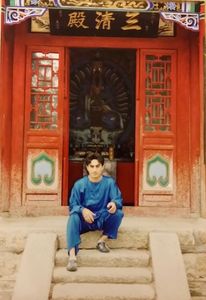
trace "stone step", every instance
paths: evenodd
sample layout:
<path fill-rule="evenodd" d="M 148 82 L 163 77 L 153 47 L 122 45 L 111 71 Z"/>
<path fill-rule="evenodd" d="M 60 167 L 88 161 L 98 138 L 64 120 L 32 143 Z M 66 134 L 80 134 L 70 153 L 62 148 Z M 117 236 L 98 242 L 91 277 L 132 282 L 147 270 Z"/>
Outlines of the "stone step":
<path fill-rule="evenodd" d="M 111 267 L 147 267 L 150 263 L 150 255 L 149 251 L 145 250 L 141 250 L 119 249 L 113 249 L 108 253 L 101 253 L 95 249 L 89 250 L 80 250 L 78 254 L 78 265 L 82 267 Z M 55 262 L 56 266 L 66 266 L 68 261 L 68 254 L 66 248 L 58 250 L 56 255 Z"/>
<path fill-rule="evenodd" d="M 132 267 L 128 268 L 124 267 L 109 267 L 111 268 L 105 267 L 79 267 L 77 272 L 68 272 L 65 267 L 56 267 L 54 270 L 52 283 L 67 283 L 71 282 L 80 283 L 124 283 L 122 284 L 129 283 L 143 283 L 147 284 L 152 282 L 152 273 L 151 269 L 147 268 L 138 268 Z"/>
<path fill-rule="evenodd" d="M 3 290 L 13 290 L 15 282 L 15 278 L 14 275 L 6 276 L 2 276 L 2 278 L 0 274 L 0 291 Z"/>
<path fill-rule="evenodd" d="M 143 229 L 141 228 L 140 230 L 139 225 L 137 219 L 130 217 L 132 218 L 123 218 L 123 221 L 119 229 L 117 239 L 113 240 L 112 239 L 108 240 L 108 245 L 112 248 L 129 248 L 146 249 L 148 248 L 149 240 L 149 231 Z M 96 244 L 96 243 L 101 235 L 101 231 L 92 231 L 94 232 L 89 232 L 81 235 L 81 241 L 80 248 L 87 249 L 95 248 Z M 66 248 L 66 238 L 65 229 L 62 231 L 60 231 L 56 234 L 58 234 L 59 248 Z"/>
<path fill-rule="evenodd" d="M 0 290 L 0 300 L 11 300 L 12 298 L 12 291 L 8 290 Z"/>
<path fill-rule="evenodd" d="M 152 285 L 144 284 L 116 284 L 94 283 L 95 284 L 89 283 L 69 283 L 65 284 L 56 284 L 53 289 L 52 296 L 51 300 L 112 300 L 155 300 L 155 293 L 154 289 Z"/>
<path fill-rule="evenodd" d="M 9 275 L 11 276 L 0 277 L 0 300 L 11 300 L 12 298 L 13 291 L 15 282 L 14 277 L 13 275 Z"/>

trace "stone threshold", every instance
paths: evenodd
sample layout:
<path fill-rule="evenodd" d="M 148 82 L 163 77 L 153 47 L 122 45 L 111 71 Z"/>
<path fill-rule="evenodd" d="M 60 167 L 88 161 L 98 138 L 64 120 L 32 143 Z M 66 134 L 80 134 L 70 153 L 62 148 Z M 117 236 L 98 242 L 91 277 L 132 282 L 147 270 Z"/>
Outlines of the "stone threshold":
<path fill-rule="evenodd" d="M 199 217 L 199 214 L 196 212 L 192 212 L 190 208 L 165 207 L 155 207 L 153 206 L 149 207 L 131 206 L 124 206 L 123 209 L 126 215 L 142 216 L 147 217 L 165 217 L 163 216 L 172 217 Z M 68 206 L 49 206 L 44 203 L 38 203 L 38 206 L 29 204 L 25 206 L 17 207 L 11 207 L 9 211 L 4 213 L 0 213 L 0 216 L 4 214 L 15 217 L 16 216 L 68 216 Z"/>
<path fill-rule="evenodd" d="M 206 219 L 204 218 L 193 217 L 189 218 L 183 217 L 153 217 L 139 216 L 131 215 L 126 212 L 121 226 L 126 229 L 135 228 L 139 230 L 145 230 L 149 231 L 153 230 L 164 231 L 174 231 L 178 230 L 182 231 L 187 230 L 199 230 L 201 229 L 206 231 Z M 56 229 L 63 228 L 67 222 L 68 216 L 37 216 L 33 217 L 29 216 L 14 216 L 4 214 L 0 216 L 0 232 L 4 230 L 9 230 L 25 228 L 26 229 L 36 228 L 49 229 Z"/>

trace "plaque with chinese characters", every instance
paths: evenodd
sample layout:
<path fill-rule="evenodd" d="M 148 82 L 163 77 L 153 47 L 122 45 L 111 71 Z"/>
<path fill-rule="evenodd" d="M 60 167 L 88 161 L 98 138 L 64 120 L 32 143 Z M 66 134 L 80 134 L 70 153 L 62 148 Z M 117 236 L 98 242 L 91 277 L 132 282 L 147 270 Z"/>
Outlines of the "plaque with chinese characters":
<path fill-rule="evenodd" d="M 65 10 L 57 9 L 49 10 L 50 24 L 50 30 L 51 34 L 59 35 L 80 36 L 109 36 L 113 37 L 117 36 L 124 37 L 155 37 L 158 35 L 159 19 L 159 14 L 157 13 L 132 12 L 102 11 Z"/>

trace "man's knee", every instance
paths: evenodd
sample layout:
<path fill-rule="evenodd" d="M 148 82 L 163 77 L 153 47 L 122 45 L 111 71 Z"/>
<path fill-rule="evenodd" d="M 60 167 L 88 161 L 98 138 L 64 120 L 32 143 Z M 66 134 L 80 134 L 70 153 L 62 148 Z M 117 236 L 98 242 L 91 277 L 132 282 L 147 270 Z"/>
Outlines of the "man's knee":
<path fill-rule="evenodd" d="M 74 213 L 70 215 L 69 218 L 69 222 L 67 223 L 77 225 L 80 223 L 80 216 L 76 213 Z"/>
<path fill-rule="evenodd" d="M 112 221 L 114 223 L 121 223 L 121 221 L 124 215 L 123 211 L 119 209 L 118 208 L 114 214 L 110 214 L 108 222 Z"/>
<path fill-rule="evenodd" d="M 117 237 L 117 232 L 123 218 L 124 214 L 122 210 L 118 209 L 114 214 L 110 214 L 109 218 L 104 222 L 103 227 L 103 234 L 108 236 L 108 237 L 112 239 L 116 239 Z"/>
<path fill-rule="evenodd" d="M 123 218 L 124 214 L 122 210 L 118 209 L 117 209 L 114 215 L 115 218 L 116 216 L 116 218 L 121 220 Z"/>

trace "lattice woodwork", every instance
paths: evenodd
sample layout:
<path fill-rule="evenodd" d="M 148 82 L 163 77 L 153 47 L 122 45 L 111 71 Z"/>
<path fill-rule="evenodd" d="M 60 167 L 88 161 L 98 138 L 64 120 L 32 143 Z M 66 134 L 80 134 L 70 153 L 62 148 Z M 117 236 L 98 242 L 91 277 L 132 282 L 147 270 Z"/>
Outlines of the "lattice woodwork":
<path fill-rule="evenodd" d="M 144 125 L 144 131 L 171 131 L 171 88 L 172 90 L 171 81 L 171 55 L 146 55 L 145 66 L 146 70 L 145 75 L 145 102 Z"/>
<path fill-rule="evenodd" d="M 32 52 L 32 61 L 31 90 L 31 99 L 30 122 L 30 128 L 35 129 L 56 129 L 58 126 L 58 110 L 57 112 L 58 104 L 58 95 L 59 79 L 58 75 L 59 67 L 59 53 L 52 53 Z"/>

